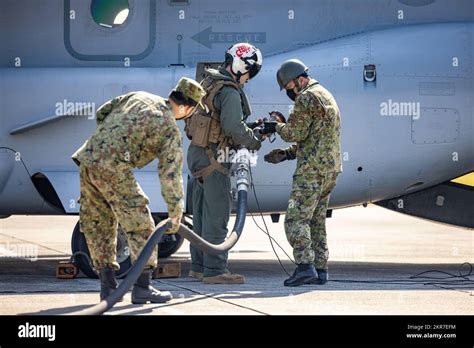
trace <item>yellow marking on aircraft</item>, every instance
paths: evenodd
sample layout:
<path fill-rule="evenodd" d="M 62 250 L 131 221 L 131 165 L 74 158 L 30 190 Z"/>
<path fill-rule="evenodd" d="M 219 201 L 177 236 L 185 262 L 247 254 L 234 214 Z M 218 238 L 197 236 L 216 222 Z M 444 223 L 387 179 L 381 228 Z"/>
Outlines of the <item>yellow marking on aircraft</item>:
<path fill-rule="evenodd" d="M 452 180 L 450 181 L 461 184 L 468 186 L 474 187 L 474 172 L 470 172 L 472 173 L 467 174 Z"/>

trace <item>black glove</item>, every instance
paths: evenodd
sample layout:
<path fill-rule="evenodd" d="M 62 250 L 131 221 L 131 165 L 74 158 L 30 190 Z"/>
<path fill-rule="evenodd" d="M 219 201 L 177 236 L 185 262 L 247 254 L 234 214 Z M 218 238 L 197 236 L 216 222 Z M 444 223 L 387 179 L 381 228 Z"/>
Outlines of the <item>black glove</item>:
<path fill-rule="evenodd" d="M 268 134 L 275 133 L 276 131 L 276 125 L 279 123 L 277 122 L 272 121 L 270 122 L 264 122 L 264 125 L 260 132 L 263 134 Z"/>
<path fill-rule="evenodd" d="M 272 120 L 283 123 L 286 123 L 286 119 L 284 115 L 280 112 L 275 110 L 270 112 L 269 111 L 270 120 Z"/>
<path fill-rule="evenodd" d="M 263 123 L 263 119 L 258 119 L 257 121 L 251 122 L 246 122 L 247 127 L 248 127 L 253 130 L 254 129 L 259 126 Z"/>
<path fill-rule="evenodd" d="M 264 161 L 275 164 L 284 161 L 288 159 L 288 152 L 284 149 L 274 149 L 269 153 L 264 156 Z"/>

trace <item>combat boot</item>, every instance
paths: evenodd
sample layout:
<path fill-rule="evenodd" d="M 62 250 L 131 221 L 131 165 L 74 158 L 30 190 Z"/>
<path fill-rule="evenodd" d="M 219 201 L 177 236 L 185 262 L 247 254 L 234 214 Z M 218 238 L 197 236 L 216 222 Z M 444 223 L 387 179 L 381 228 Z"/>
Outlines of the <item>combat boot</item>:
<path fill-rule="evenodd" d="M 131 300 L 133 304 L 145 304 L 149 302 L 152 303 L 164 303 L 169 301 L 174 298 L 171 293 L 167 291 L 162 292 L 155 288 L 151 286 L 151 279 L 153 271 L 152 269 L 145 269 L 136 282 L 132 290 Z"/>
<path fill-rule="evenodd" d="M 316 269 L 318 275 L 318 279 L 313 282 L 313 284 L 323 285 L 327 283 L 329 278 L 327 269 Z"/>
<path fill-rule="evenodd" d="M 117 288 L 117 283 L 114 269 L 113 269 L 109 267 L 106 267 L 99 270 L 99 275 L 101 287 L 100 294 L 100 299 L 101 301 L 105 299 L 114 292 Z M 124 297 L 120 298 L 118 302 L 123 302 L 123 298 Z"/>
<path fill-rule="evenodd" d="M 292 287 L 307 284 L 312 284 L 318 279 L 318 275 L 313 265 L 311 264 L 298 264 L 297 267 L 292 276 L 284 281 L 284 286 Z"/>

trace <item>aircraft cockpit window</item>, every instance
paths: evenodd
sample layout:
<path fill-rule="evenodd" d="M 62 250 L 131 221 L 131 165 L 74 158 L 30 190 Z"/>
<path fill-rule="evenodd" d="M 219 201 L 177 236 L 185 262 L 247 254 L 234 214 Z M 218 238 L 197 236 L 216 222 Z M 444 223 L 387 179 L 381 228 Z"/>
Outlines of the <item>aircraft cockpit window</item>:
<path fill-rule="evenodd" d="M 91 14 L 95 22 L 99 25 L 103 27 L 109 28 L 113 28 L 121 25 L 125 22 L 128 17 L 129 13 L 129 4 L 128 0 L 92 0 L 91 5 Z"/>

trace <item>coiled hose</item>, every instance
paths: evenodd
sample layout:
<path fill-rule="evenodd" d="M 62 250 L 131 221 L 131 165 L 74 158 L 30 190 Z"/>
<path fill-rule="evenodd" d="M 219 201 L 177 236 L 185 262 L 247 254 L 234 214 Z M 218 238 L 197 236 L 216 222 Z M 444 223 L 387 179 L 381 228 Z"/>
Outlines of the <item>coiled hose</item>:
<path fill-rule="evenodd" d="M 232 231 L 225 241 L 218 245 L 211 244 L 199 236 L 183 224 L 181 224 L 178 233 L 188 240 L 192 245 L 206 253 L 214 255 L 220 254 L 229 250 L 236 244 L 242 233 L 244 227 L 247 210 L 247 192 L 250 185 L 249 180 L 250 152 L 246 149 L 240 149 L 235 156 L 235 165 L 234 174 L 237 178 L 237 195 L 236 218 Z M 164 234 L 171 226 L 170 222 L 166 220 L 159 224 L 155 232 L 151 235 L 136 261 L 124 279 L 113 293 L 99 303 L 83 310 L 69 313 L 66 315 L 101 315 L 114 306 L 130 289 L 143 271 L 147 261 Z"/>

